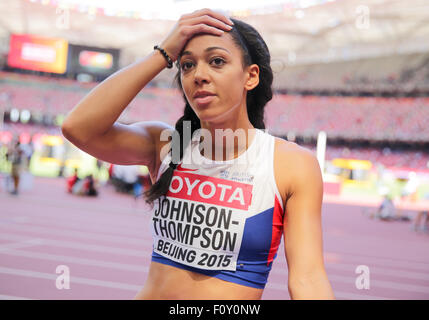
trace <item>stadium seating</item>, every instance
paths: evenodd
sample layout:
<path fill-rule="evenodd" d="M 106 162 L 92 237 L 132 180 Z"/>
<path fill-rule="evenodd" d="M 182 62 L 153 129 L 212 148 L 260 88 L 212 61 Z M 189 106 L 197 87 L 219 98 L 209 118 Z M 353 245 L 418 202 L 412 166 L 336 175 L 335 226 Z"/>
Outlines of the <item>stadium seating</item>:
<path fill-rule="evenodd" d="M 425 53 L 414 53 L 410 54 L 401 54 L 368 58 L 361 58 L 357 60 L 347 60 L 313 64 L 289 65 L 282 70 L 279 75 L 282 80 L 280 89 L 286 89 L 293 92 L 307 91 L 354 92 L 397 92 L 408 93 L 414 91 L 422 91 L 427 92 L 429 89 L 429 54 Z"/>
<path fill-rule="evenodd" d="M 392 98 L 370 97 L 310 96 L 288 95 L 275 95 L 266 108 L 266 125 L 273 133 L 286 136 L 289 131 L 302 136 L 314 137 L 322 130 L 328 133 L 328 137 L 337 138 L 397 141 L 429 141 L 429 127 L 424 123 L 425 119 L 429 119 L 429 98 Z M 20 76 L 20 81 L 16 81 L 17 76 L 13 75 L 15 81 L 5 80 L 0 84 L 0 95 L 4 98 L 0 101 L 6 110 L 14 108 L 46 113 L 51 115 L 66 114 L 84 97 L 95 84 L 82 86 L 79 82 L 69 80 L 47 80 L 41 77 Z M 180 94 L 173 89 L 146 88 L 135 98 L 125 110 L 120 119 L 124 122 L 134 122 L 146 119 L 158 119 L 173 125 L 182 114 L 184 103 Z M 39 83 L 38 78 L 43 79 Z"/>
<path fill-rule="evenodd" d="M 429 140 L 429 127 L 425 124 L 429 116 L 429 98 L 394 98 L 372 97 L 316 96 L 308 96 L 276 94 L 266 107 L 265 122 L 270 133 L 281 136 L 286 136 L 290 133 L 304 137 L 316 137 L 321 130 L 325 131 L 329 139 L 339 138 L 352 139 L 361 139 L 373 141 L 393 141 L 420 142 Z M 52 115 L 67 114 L 97 83 L 82 84 L 69 79 L 49 79 L 42 77 L 0 72 L 2 79 L 0 83 L 0 106 L 6 111 L 16 108 Z M 131 102 L 120 117 L 120 121 L 127 123 L 156 119 L 173 125 L 183 113 L 184 104 L 182 96 L 176 89 L 145 88 Z M 399 154 L 367 149 L 349 150 L 351 156 L 378 161 L 388 164 L 405 165 L 425 168 L 429 159 L 426 155 L 418 152 L 410 153 L 403 152 Z M 337 157 L 339 152 L 346 149 L 337 149 L 330 147 L 327 157 Z M 15 132 L 21 130 L 22 125 L 12 124 Z"/>

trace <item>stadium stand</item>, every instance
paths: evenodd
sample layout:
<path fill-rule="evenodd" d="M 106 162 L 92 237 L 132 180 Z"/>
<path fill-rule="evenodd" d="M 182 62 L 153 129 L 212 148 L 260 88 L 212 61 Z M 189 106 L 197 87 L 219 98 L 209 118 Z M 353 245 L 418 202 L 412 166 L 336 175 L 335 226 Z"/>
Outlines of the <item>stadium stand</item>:
<path fill-rule="evenodd" d="M 429 140 L 429 128 L 424 121 L 429 118 L 429 98 L 422 97 L 414 98 L 357 97 L 327 96 L 309 96 L 277 94 L 268 104 L 266 114 L 267 127 L 275 134 L 285 136 L 290 132 L 306 137 L 316 137 L 319 131 L 324 130 L 330 138 L 362 139 L 384 141 L 397 141 L 420 142 Z M 26 109 L 32 112 L 44 112 L 52 115 L 65 114 L 71 110 L 95 84 L 82 86 L 76 81 L 65 80 L 65 81 L 47 80 L 42 77 L 24 77 L 18 81 L 17 75 L 13 75 L 13 82 L 8 79 L 9 73 L 3 73 L 0 85 L 0 95 L 6 98 L 6 112 L 14 108 L 21 110 Z M 146 88 L 132 101 L 121 117 L 121 121 L 128 123 L 150 119 L 157 119 L 172 124 L 180 117 L 183 109 L 183 99 L 177 90 L 172 89 Z M 39 83 L 36 78 L 42 78 Z"/>
<path fill-rule="evenodd" d="M 315 138 L 321 130 L 325 131 L 330 139 L 339 139 L 381 141 L 425 142 L 429 140 L 429 128 L 425 122 L 429 117 L 429 98 L 425 97 L 409 98 L 364 97 L 336 96 L 311 96 L 276 94 L 266 107 L 266 125 L 273 134 L 286 137 L 291 132 L 296 136 Z M 33 113 L 39 113 L 52 115 L 67 114 L 96 83 L 84 84 L 68 79 L 51 79 L 37 76 L 21 75 L 2 71 L 0 83 L 0 93 L 7 114 L 13 108 L 20 110 L 26 109 Z M 180 116 L 183 109 L 183 100 L 179 92 L 174 89 L 145 88 L 130 104 L 120 118 L 121 122 L 130 123 L 147 119 L 158 119 L 173 125 Z M 368 148 L 350 149 L 346 147 L 327 146 L 326 159 L 345 156 L 360 159 L 365 159 L 391 166 L 407 166 L 413 168 L 426 168 L 429 161 L 429 155 L 423 152 L 401 151 L 391 151 L 387 149 Z M 27 126 L 29 125 L 7 122 L 4 129 L 14 132 L 26 132 L 32 134 L 36 132 L 59 132 L 58 128 L 47 128 L 40 125 Z"/>
<path fill-rule="evenodd" d="M 293 66 L 288 66 L 283 72 L 284 81 L 281 85 L 290 92 L 301 92 L 305 91 L 320 92 L 341 92 L 355 95 L 360 92 L 374 93 L 407 94 L 412 93 L 429 92 L 429 54 L 425 53 L 413 53 L 415 54 L 392 55 L 372 58 L 330 62 L 326 63 L 309 64 Z"/>

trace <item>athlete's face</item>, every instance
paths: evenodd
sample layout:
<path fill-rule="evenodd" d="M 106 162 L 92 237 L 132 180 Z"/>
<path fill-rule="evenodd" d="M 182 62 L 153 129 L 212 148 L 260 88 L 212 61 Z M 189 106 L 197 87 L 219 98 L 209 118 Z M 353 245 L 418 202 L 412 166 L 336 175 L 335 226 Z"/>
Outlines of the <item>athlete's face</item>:
<path fill-rule="evenodd" d="M 221 36 L 205 35 L 200 35 L 196 36 L 189 41 L 185 47 L 180 58 L 181 75 L 181 82 L 187 100 L 201 121 L 209 121 L 214 122 L 233 117 L 237 109 L 246 105 L 246 91 L 253 89 L 251 80 L 252 74 L 254 77 L 255 67 L 259 73 L 258 67 L 254 64 L 251 68 L 243 66 L 242 54 L 241 50 L 234 42 L 230 34 L 225 33 Z"/>

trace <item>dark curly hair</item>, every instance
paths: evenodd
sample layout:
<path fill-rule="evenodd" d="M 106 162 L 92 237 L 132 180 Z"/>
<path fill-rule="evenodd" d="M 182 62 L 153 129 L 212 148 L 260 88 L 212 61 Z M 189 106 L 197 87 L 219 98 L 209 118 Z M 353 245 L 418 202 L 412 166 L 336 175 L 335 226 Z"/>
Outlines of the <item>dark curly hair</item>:
<path fill-rule="evenodd" d="M 257 30 L 250 25 L 242 21 L 235 19 L 231 19 L 234 23 L 233 28 L 229 31 L 235 43 L 242 51 L 243 68 L 256 63 L 259 67 L 259 84 L 253 89 L 247 92 L 247 97 L 246 101 L 248 117 L 253 126 L 260 129 L 265 129 L 264 118 L 264 110 L 265 106 L 272 98 L 272 90 L 273 74 L 270 63 L 271 58 L 267 45 Z M 183 97 L 185 102 L 184 115 L 175 123 L 175 129 L 179 134 L 180 138 L 180 142 L 173 139 L 170 151 L 177 150 L 180 155 L 181 160 L 184 153 L 184 149 L 189 143 L 189 139 L 183 133 L 190 124 L 192 133 L 196 130 L 201 128 L 199 119 L 187 100 L 184 92 Z M 152 205 L 155 200 L 166 194 L 170 185 L 177 162 L 178 161 L 172 161 L 169 166 L 160 177 L 144 195 L 148 204 Z M 176 63 L 179 69 L 174 79 L 183 93 L 183 89 L 180 79 L 180 56 Z"/>

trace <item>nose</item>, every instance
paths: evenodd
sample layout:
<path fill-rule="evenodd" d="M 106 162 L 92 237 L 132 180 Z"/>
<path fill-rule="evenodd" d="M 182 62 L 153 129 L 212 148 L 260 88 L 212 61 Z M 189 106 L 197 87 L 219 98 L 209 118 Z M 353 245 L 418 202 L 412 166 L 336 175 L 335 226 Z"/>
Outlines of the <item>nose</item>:
<path fill-rule="evenodd" d="M 209 73 L 206 65 L 203 64 L 205 63 L 199 63 L 195 66 L 194 78 L 194 82 L 198 85 L 204 83 L 208 83 L 210 82 Z"/>

